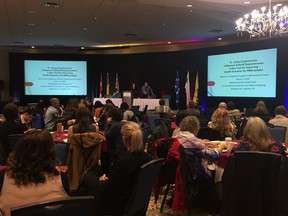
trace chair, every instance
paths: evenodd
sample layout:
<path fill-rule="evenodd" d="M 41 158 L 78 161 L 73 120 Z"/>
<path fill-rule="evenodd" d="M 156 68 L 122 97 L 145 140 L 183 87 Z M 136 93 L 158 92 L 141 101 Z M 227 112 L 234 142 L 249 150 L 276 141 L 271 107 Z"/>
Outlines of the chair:
<path fill-rule="evenodd" d="M 237 138 L 238 139 L 243 135 L 242 132 L 241 128 L 242 120 L 232 120 L 232 121 L 235 125 L 237 129 L 236 139 Z"/>
<path fill-rule="evenodd" d="M 61 142 L 57 142 L 55 143 L 56 151 L 55 150 L 56 158 L 57 159 L 60 161 L 60 166 L 65 166 L 67 161 L 69 149 L 70 144 L 69 143 Z"/>
<path fill-rule="evenodd" d="M 155 124 L 154 119 L 159 119 L 160 118 L 159 114 L 150 114 L 152 115 L 147 115 L 148 121 L 148 123 L 151 129 L 153 130 L 155 128 Z"/>
<path fill-rule="evenodd" d="M 101 144 L 105 139 L 103 135 L 99 133 L 95 132 L 86 132 L 88 133 L 77 134 L 73 134 L 70 138 L 70 146 L 67 165 L 68 164 L 71 175 L 69 176 L 70 180 L 70 190 L 73 191 L 77 190 L 79 185 L 81 182 L 84 175 L 89 171 L 94 170 L 94 168 L 97 168 L 101 153 Z"/>
<path fill-rule="evenodd" d="M 278 142 L 285 142 L 286 131 L 287 129 L 286 127 L 276 126 L 274 126 L 268 125 L 268 128 L 271 135 L 274 140 Z"/>
<path fill-rule="evenodd" d="M 12 134 L 8 135 L 8 138 L 11 150 L 12 150 L 14 149 L 16 144 L 18 141 L 23 135 L 24 134 Z"/>
<path fill-rule="evenodd" d="M 6 165 L 6 162 L 7 156 L 1 141 L 0 142 L 0 165 Z"/>
<path fill-rule="evenodd" d="M 138 174 L 137 181 L 131 193 L 124 211 L 122 214 L 124 216 L 145 216 L 146 212 L 149 202 L 153 186 L 160 169 L 164 160 L 165 159 L 161 158 L 159 159 L 155 159 L 141 166 L 140 170 Z"/>
<path fill-rule="evenodd" d="M 41 202 L 37 203 L 29 204 L 17 207 L 11 209 L 11 216 L 61 216 L 65 215 L 70 216 L 92 216 L 91 208 L 92 202 L 94 198 L 93 196 L 76 196 L 74 197 L 62 198 L 58 199 Z"/>
<path fill-rule="evenodd" d="M 171 119 L 161 118 L 156 118 L 155 120 L 154 118 L 154 123 L 155 127 L 156 127 L 160 125 L 166 124 L 170 126 L 168 127 L 171 127 Z"/>
<path fill-rule="evenodd" d="M 268 152 L 235 152 L 229 159 L 224 171 L 222 178 L 223 195 L 222 210 L 221 216 L 253 216 L 274 216 L 279 215 L 277 212 L 278 205 L 284 201 L 277 199 L 277 190 L 280 189 L 278 184 L 282 155 Z M 280 186 L 281 188 L 285 187 L 285 184 Z"/>
<path fill-rule="evenodd" d="M 197 137 L 201 139 L 216 140 L 223 140 L 222 136 L 221 135 L 220 131 L 207 127 L 203 127 L 205 128 L 200 128 L 199 133 L 198 131 Z"/>

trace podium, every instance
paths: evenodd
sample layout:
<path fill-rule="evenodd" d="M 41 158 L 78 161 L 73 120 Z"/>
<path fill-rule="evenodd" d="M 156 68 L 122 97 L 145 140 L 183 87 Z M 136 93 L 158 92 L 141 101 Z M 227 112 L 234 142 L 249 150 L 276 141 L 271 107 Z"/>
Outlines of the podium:
<path fill-rule="evenodd" d="M 129 109 L 131 109 L 133 105 L 133 95 L 131 91 L 123 91 L 122 94 L 122 101 L 127 103 L 129 107 Z"/>

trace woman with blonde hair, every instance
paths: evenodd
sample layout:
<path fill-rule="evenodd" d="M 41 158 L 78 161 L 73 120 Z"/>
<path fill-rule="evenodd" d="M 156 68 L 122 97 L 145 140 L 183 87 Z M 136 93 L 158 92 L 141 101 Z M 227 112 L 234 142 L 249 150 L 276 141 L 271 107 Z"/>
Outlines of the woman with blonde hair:
<path fill-rule="evenodd" d="M 223 139 L 226 137 L 230 137 L 235 138 L 237 131 L 237 129 L 235 125 L 231 120 L 231 119 L 227 110 L 219 108 L 215 110 L 211 118 L 211 121 L 208 122 L 208 127 L 218 130 L 219 130 Z"/>
<path fill-rule="evenodd" d="M 236 148 L 232 150 L 232 152 L 237 151 L 257 151 L 270 152 L 279 153 L 283 155 L 284 156 L 286 156 L 286 148 L 282 143 L 274 141 L 273 140 L 266 124 L 261 118 L 257 117 L 249 117 L 248 121 L 244 130 L 243 136 L 243 140 Z"/>
<path fill-rule="evenodd" d="M 109 174 L 103 174 L 100 178 L 90 173 L 85 176 L 83 180 L 83 185 L 86 191 L 95 197 L 95 211 L 95 215 L 119 215 L 123 212 L 128 200 L 130 194 L 133 188 L 132 188 L 135 183 L 138 171 L 140 170 L 140 167 L 151 159 L 148 156 L 143 150 L 143 136 L 142 131 L 140 127 L 136 122 L 129 121 L 123 125 L 121 130 L 122 138 L 123 143 L 127 150 L 128 154 L 120 158 L 116 164 L 112 168 Z"/>

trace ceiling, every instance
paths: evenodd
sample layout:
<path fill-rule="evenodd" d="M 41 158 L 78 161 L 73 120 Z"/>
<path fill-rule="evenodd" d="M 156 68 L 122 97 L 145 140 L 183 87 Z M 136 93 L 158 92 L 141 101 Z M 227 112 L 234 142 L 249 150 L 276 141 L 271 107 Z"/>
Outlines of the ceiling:
<path fill-rule="evenodd" d="M 244 0 L 46 0 L 0 0 L 0 47 L 10 47 L 24 48 L 31 47 L 75 49 L 95 50 L 111 48 L 144 47 L 148 50 L 152 47 L 172 47 L 179 49 L 227 44 L 238 42 L 245 40 L 250 40 L 248 36 L 239 37 L 235 31 L 235 21 L 245 14 L 251 12 L 254 8 L 259 9 L 263 6 L 268 6 L 268 0 L 250 0 L 251 4 L 244 4 Z M 49 2 L 51 7 L 43 7 L 45 2 Z M 53 7 L 55 3 L 59 3 L 60 7 Z M 276 1 L 285 4 L 286 1 Z M 193 7 L 186 7 L 189 3 Z M 222 40 L 218 40 L 221 36 Z"/>

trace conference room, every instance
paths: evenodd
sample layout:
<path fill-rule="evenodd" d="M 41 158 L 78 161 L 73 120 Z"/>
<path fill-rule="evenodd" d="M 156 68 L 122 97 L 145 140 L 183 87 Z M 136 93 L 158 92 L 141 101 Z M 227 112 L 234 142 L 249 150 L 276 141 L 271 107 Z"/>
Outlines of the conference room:
<path fill-rule="evenodd" d="M 253 109 L 259 100 L 265 101 L 270 118 L 274 118 L 274 109 L 279 105 L 287 105 L 287 40 L 285 27 L 277 28 L 270 32 L 251 31 L 238 28 L 235 21 L 256 9 L 261 11 L 261 7 L 266 6 L 265 13 L 269 10 L 269 1 L 259 0 L 250 4 L 236 1 L 204 1 L 190 2 L 182 0 L 176 1 L 126 0 L 128 1 L 110 0 L 85 1 L 33 2 L 25 0 L 18 2 L 6 0 L 2 2 L 0 19 L 2 24 L 0 42 L 0 112 L 8 102 L 13 101 L 18 106 L 25 106 L 29 104 L 37 104 L 40 98 L 44 98 L 47 108 L 51 97 L 61 98 L 61 106 L 65 106 L 70 98 L 81 98 L 88 97 L 92 103 L 100 99 L 103 103 L 110 98 L 118 107 L 133 90 L 131 84 L 135 84 L 139 97 L 129 99 L 131 108 L 139 106 L 139 113 L 145 111 L 146 117 L 139 120 L 148 123 L 148 115 L 154 115 L 154 108 L 159 105 L 159 100 L 163 98 L 174 114 L 171 120 L 175 129 L 175 116 L 179 110 L 185 110 L 190 100 L 195 101 L 201 114 L 200 122 L 207 124 L 220 101 L 233 101 L 244 119 L 246 110 Z M 161 214 L 159 200 L 157 204 L 150 204 L 147 213 L 152 209 L 152 213 L 163 215 L 176 212 L 165 206 Z M 139 92 L 146 81 L 153 90 L 153 98 L 143 98 Z M 276 5 L 279 12 L 281 3 L 285 6 L 283 1 L 270 2 L 270 7 Z M 118 98 L 112 97 L 115 89 L 122 95 Z"/>

